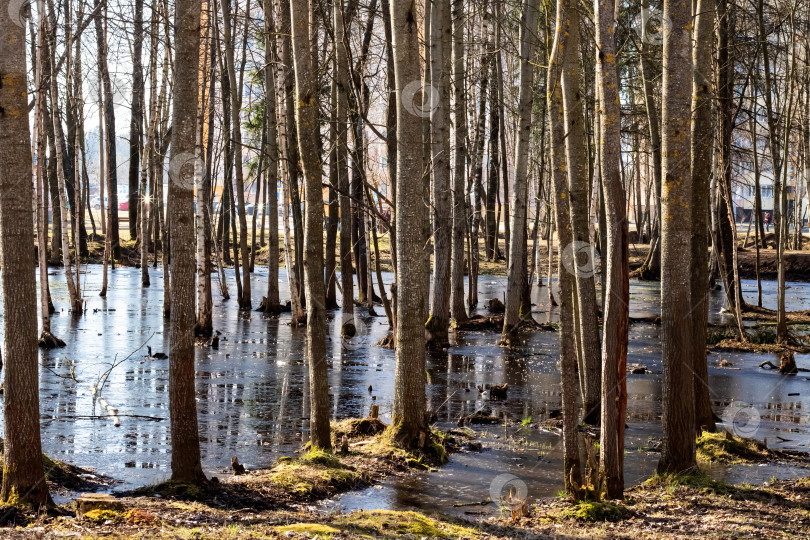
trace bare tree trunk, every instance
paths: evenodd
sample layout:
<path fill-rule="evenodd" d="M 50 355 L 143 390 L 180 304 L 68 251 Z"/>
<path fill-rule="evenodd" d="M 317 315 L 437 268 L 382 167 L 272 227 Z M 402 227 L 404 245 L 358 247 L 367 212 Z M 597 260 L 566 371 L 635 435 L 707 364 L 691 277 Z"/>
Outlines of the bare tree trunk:
<path fill-rule="evenodd" d="M 311 36 L 310 31 L 314 26 L 312 19 L 315 15 L 311 0 L 291 0 L 296 91 L 298 139 L 303 172 L 306 208 L 304 264 L 307 307 L 307 359 L 309 366 L 310 408 L 310 440 L 312 447 L 329 451 L 332 447 L 329 419 L 329 390 L 325 335 L 326 321 L 325 294 L 323 276 L 324 267 L 323 250 L 323 217 L 322 174 L 319 152 L 318 95 L 317 65 L 312 53 L 312 43 L 317 37 L 317 31 Z"/>
<path fill-rule="evenodd" d="M 129 192 L 128 196 L 129 232 L 131 240 L 142 239 L 138 234 L 139 198 L 139 178 L 141 171 L 140 165 L 143 131 L 143 118 L 144 112 L 142 107 L 144 88 L 144 82 L 142 60 L 143 38 L 143 0 L 134 0 L 133 39 L 133 72 L 129 148 Z"/>
<path fill-rule="evenodd" d="M 28 105 L 25 26 L 17 23 L 24 14 L 13 10 L 6 1 L 0 9 L 0 24 L 3 34 L 0 44 L 0 73 L 2 77 L 0 88 L 0 223 L 0 273 L 2 284 L 5 365 L 4 376 L 4 459 L 1 500 L 5 502 L 16 498 L 37 508 L 53 505 L 44 476 L 40 430 L 36 301 L 36 283 L 32 269 L 34 265 L 34 229 L 31 217 L 32 187 L 32 163 Z M 39 1 L 39 17 L 44 17 L 44 3 Z M 51 78 L 54 87 L 56 77 Z"/>
<path fill-rule="evenodd" d="M 71 311 L 74 316 L 81 315 L 83 306 L 78 284 L 73 279 L 70 254 L 67 219 L 68 214 L 65 194 L 66 186 L 64 167 L 64 138 L 59 113 L 57 80 L 58 76 L 55 59 L 55 33 L 54 24 L 49 24 L 50 38 L 50 61 L 51 69 L 50 84 L 51 110 L 55 133 L 57 172 L 61 223 L 60 228 L 62 240 L 62 259 L 71 305 Z M 65 72 L 69 74 L 71 67 L 69 63 Z"/>
<path fill-rule="evenodd" d="M 196 155 L 197 130 L 196 125 L 199 92 L 200 38 L 200 22 L 201 0 L 177 0 L 175 20 L 175 56 L 171 152 L 169 171 L 169 209 L 171 236 L 171 329 L 169 378 L 172 460 L 172 481 L 193 484 L 206 481 L 201 467 L 199 437 L 195 391 L 194 345 L 195 309 L 195 275 L 194 194 L 195 176 L 202 171 Z"/>
<path fill-rule="evenodd" d="M 601 368 L 598 311 L 590 235 L 588 160 L 581 157 L 588 154 L 583 110 L 585 106 L 584 97 L 580 87 L 580 63 L 579 10 L 569 10 L 573 32 L 568 38 L 563 70 L 561 74 L 566 132 L 566 148 L 570 213 L 573 238 L 572 244 L 559 246 L 565 268 L 575 276 L 579 318 L 578 322 L 583 388 L 583 418 L 586 423 L 596 426 L 600 418 L 600 400 Z M 619 141 L 617 136 L 615 140 L 602 141 L 618 148 Z M 606 7 L 603 2 L 612 0 L 601 0 L 599 7 L 603 12 Z M 615 71 L 615 67 L 608 65 L 603 69 Z M 619 115 L 615 110 L 615 121 L 618 127 Z M 597 70 L 601 77 L 608 77 L 601 70 Z M 619 165 L 617 159 L 609 165 Z M 620 204 L 624 204 L 624 191 Z M 619 133 L 609 132 L 610 137 Z M 602 47 L 611 45 L 603 43 Z"/>
<path fill-rule="evenodd" d="M 645 279 L 653 279 L 660 277 L 661 251 L 661 205 L 662 167 L 660 121 L 660 110 L 655 104 L 652 74 L 651 41 L 646 37 L 646 25 L 642 37 L 642 51 L 640 56 L 641 72 L 643 83 L 643 89 L 652 157 L 653 179 L 655 191 L 656 211 L 656 220 L 650 240 L 650 251 L 639 273 Z M 642 0 L 642 9 L 649 11 L 649 0 Z"/>
<path fill-rule="evenodd" d="M 216 50 L 213 35 L 215 24 L 208 17 L 216 16 L 212 6 L 212 11 L 203 11 L 200 72 L 202 80 L 197 116 L 198 120 L 195 153 L 197 159 L 195 165 L 202 169 L 194 174 L 198 183 L 195 196 L 196 212 L 195 220 L 196 242 L 197 286 L 196 290 L 197 306 L 195 336 L 208 337 L 213 334 L 213 301 L 211 275 L 212 271 L 210 215 L 211 211 L 211 176 L 208 172 L 213 158 L 206 150 L 206 133 L 210 126 L 206 124 L 206 120 L 214 112 L 215 64 L 214 57 Z M 150 95 L 155 93 L 156 80 L 153 80 Z"/>
<path fill-rule="evenodd" d="M 691 347 L 694 370 L 695 419 L 698 432 L 704 429 L 711 431 L 716 430 L 709 392 L 706 347 L 708 312 L 708 272 L 709 268 L 708 247 L 710 181 L 712 165 L 712 151 L 714 147 L 713 103 L 712 82 L 704 76 L 712 72 L 712 45 L 715 4 L 714 0 L 698 0 L 695 21 L 695 43 L 693 56 L 696 68 L 693 74 L 691 164 L 693 189 L 691 203 L 692 211 L 691 273 L 692 331 Z"/>
<path fill-rule="evenodd" d="M 35 126 L 36 132 L 36 192 L 37 210 L 36 221 L 38 252 L 38 261 L 42 331 L 39 342 L 41 346 L 48 348 L 65 344 L 51 333 L 51 327 L 50 314 L 52 309 L 48 273 L 48 263 L 47 259 L 48 247 L 48 216 L 47 212 L 48 198 L 46 162 L 46 143 L 45 120 L 47 104 L 46 100 L 47 90 L 43 87 L 45 68 L 49 62 L 46 43 L 47 26 L 44 15 L 44 3 L 40 3 L 41 12 L 37 35 L 36 94 Z"/>
<path fill-rule="evenodd" d="M 416 97 L 404 95 L 406 87 L 420 80 L 419 24 L 416 3 L 391 2 L 391 14 L 397 97 L 397 177 L 402 180 L 397 183 L 397 206 L 396 210 L 398 275 L 396 298 L 396 331 L 397 341 L 393 420 L 391 424 L 395 439 L 405 448 L 416 448 L 421 434 L 427 435 L 425 353 L 424 310 L 424 292 L 425 276 L 428 271 L 424 255 L 425 248 L 419 223 L 424 213 L 422 176 L 424 172 L 422 145 L 422 118 L 413 114 Z"/>
<path fill-rule="evenodd" d="M 432 85 L 438 95 L 438 103 L 432 104 L 431 112 L 431 140 L 433 183 L 433 265 L 432 298 L 430 316 L 425 326 L 430 334 L 430 346 L 443 347 L 449 343 L 448 336 L 450 309 L 450 273 L 452 242 L 452 228 L 450 158 L 450 99 L 452 30 L 450 1 L 437 3 L 431 11 L 431 53 L 430 57 Z"/>
<path fill-rule="evenodd" d="M 550 172 L 555 194 L 555 206 L 557 226 L 557 240 L 559 247 L 571 244 L 570 209 L 567 200 L 565 145 L 565 124 L 562 89 L 559 83 L 570 34 L 578 29 L 570 23 L 571 0 L 558 0 L 553 48 L 548 59 L 547 97 L 550 127 Z M 579 415 L 577 405 L 577 380 L 576 371 L 577 355 L 575 343 L 573 276 L 563 268 L 560 255 L 558 265 L 558 274 L 560 313 L 560 363 L 563 425 L 564 481 L 566 492 L 576 496 L 582 483 L 578 438 Z M 514 255 L 517 245 L 513 243 L 510 249 L 510 262 Z M 513 240 L 519 231 L 513 226 Z M 551 276 L 549 276 L 549 290 L 551 290 Z M 551 262 L 551 249 L 549 249 L 549 259 Z M 524 0 L 524 7 L 530 1 Z M 513 221 L 513 225 L 520 224 Z"/>
<path fill-rule="evenodd" d="M 287 0 L 279 0 L 281 19 L 281 26 L 279 30 L 279 36 L 281 40 L 281 56 L 283 93 L 285 105 L 284 116 L 286 139 L 286 165 L 287 181 L 292 212 L 294 239 L 294 264 L 287 266 L 287 271 L 296 273 L 296 283 L 300 284 L 304 283 L 303 244 L 304 240 L 303 221 L 299 188 L 299 181 L 300 175 L 295 116 L 296 106 L 291 35 L 292 35 L 290 4 Z M 299 304 L 305 305 L 305 296 L 303 287 L 298 287 Z"/>
<path fill-rule="evenodd" d="M 470 233 L 470 238 L 468 278 L 468 306 L 472 312 L 478 305 L 478 283 L 480 251 L 479 246 L 479 232 L 482 221 L 481 205 L 485 197 L 483 187 L 483 164 L 485 147 L 486 113 L 487 107 L 491 57 L 489 49 L 491 13 L 488 0 L 484 0 L 482 7 L 482 22 L 481 33 L 484 41 L 481 46 L 481 54 L 479 78 L 478 114 L 475 135 L 472 147 L 472 177 L 470 181 L 470 188 L 472 204 L 469 227 Z"/>
<path fill-rule="evenodd" d="M 347 39 L 343 11 L 338 4 L 334 4 L 333 10 L 336 56 L 335 64 L 337 93 L 336 114 L 336 139 L 335 144 L 337 179 L 339 195 L 340 215 L 339 247 L 340 253 L 342 312 L 341 334 L 349 339 L 355 335 L 356 327 L 354 320 L 354 285 L 352 255 L 352 208 L 349 190 L 350 190 L 348 165 L 347 160 L 348 152 L 347 125 L 349 80 L 346 72 L 349 65 L 347 46 Z"/>
<path fill-rule="evenodd" d="M 521 41 L 520 60 L 521 69 L 518 113 L 519 117 L 517 144 L 515 154 L 515 176 L 513 198 L 510 206 L 513 210 L 511 228 L 507 282 L 506 309 L 504 320 L 503 339 L 507 341 L 521 318 L 530 315 L 531 306 L 523 304 L 527 285 L 526 264 L 527 236 L 526 225 L 527 205 L 529 181 L 528 164 L 531 139 L 531 128 L 533 100 L 534 66 L 533 61 L 537 29 L 537 16 L 539 0 L 523 0 L 523 18 L 520 30 Z"/>
<path fill-rule="evenodd" d="M 108 220 L 108 234 L 111 238 L 111 259 L 116 260 L 120 259 L 120 247 L 117 184 L 117 163 L 115 119 L 113 93 L 108 66 L 108 51 L 106 30 L 102 28 L 107 6 L 105 5 L 103 10 L 99 7 L 101 0 L 95 0 L 94 6 L 95 12 L 95 25 L 97 41 L 99 70 L 103 89 L 103 93 L 106 140 L 106 153 L 108 184 L 108 193 L 109 203 L 112 210 Z"/>
<path fill-rule="evenodd" d="M 239 297 L 239 305 L 241 310 L 250 310 L 252 306 L 250 275 L 250 255 L 248 245 L 248 233 L 245 206 L 241 125 L 240 115 L 241 107 L 241 94 L 242 90 L 241 79 L 237 79 L 234 57 L 234 50 L 235 36 L 231 36 L 233 26 L 231 19 L 231 9 L 229 0 L 221 0 L 225 43 L 225 58 L 230 87 L 230 95 L 232 122 L 232 137 L 235 171 L 236 209 L 238 213 L 239 225 L 239 243 L 242 268 L 242 291 Z"/>
<path fill-rule="evenodd" d="M 273 64 L 277 57 L 276 50 L 274 7 L 274 0 L 264 0 L 265 34 L 266 43 L 265 54 L 266 67 L 265 72 L 265 113 L 267 136 L 267 156 L 268 162 L 266 174 L 267 213 L 268 221 L 268 287 L 264 309 L 265 313 L 277 313 L 281 311 L 279 292 L 279 235 L 278 212 L 278 187 L 279 155 L 277 117 L 276 68 Z"/>
<path fill-rule="evenodd" d="M 464 239 L 466 219 L 465 190 L 466 151 L 465 144 L 467 129 L 466 121 L 465 70 L 464 4 L 463 0 L 454 0 L 452 8 L 453 30 L 453 87 L 454 99 L 453 108 L 454 158 L 452 204 L 452 212 L 453 226 L 451 244 L 451 297 L 450 306 L 452 319 L 463 322 L 467 319 L 467 315 L 464 300 Z"/>
<path fill-rule="evenodd" d="M 614 0 L 600 0 L 595 3 L 595 13 L 598 54 L 597 59 L 597 84 L 600 108 L 600 145 L 601 177 L 603 181 L 607 230 L 607 252 L 602 264 L 607 264 L 607 277 L 605 298 L 602 361 L 602 403 L 600 449 L 600 467 L 605 483 L 608 498 L 619 499 L 623 497 L 624 483 L 624 439 L 627 402 L 626 379 L 626 363 L 628 346 L 629 284 L 628 229 L 625 196 L 620 173 L 621 161 L 621 120 L 615 32 Z"/>
<path fill-rule="evenodd" d="M 661 221 L 661 277 L 663 392 L 663 442 L 661 459 L 658 465 L 659 472 L 683 473 L 695 467 L 695 428 L 694 379 L 691 351 L 683 345 L 691 340 L 690 248 L 692 229 L 691 209 L 692 193 L 692 177 L 688 157 L 691 150 L 690 135 L 692 72 L 691 58 L 685 52 L 691 50 L 692 9 L 689 4 L 665 3 L 664 18 L 671 22 L 671 30 L 664 32 L 664 70 L 662 78 L 662 118 L 667 118 L 662 134 L 662 175 L 664 179 Z"/>

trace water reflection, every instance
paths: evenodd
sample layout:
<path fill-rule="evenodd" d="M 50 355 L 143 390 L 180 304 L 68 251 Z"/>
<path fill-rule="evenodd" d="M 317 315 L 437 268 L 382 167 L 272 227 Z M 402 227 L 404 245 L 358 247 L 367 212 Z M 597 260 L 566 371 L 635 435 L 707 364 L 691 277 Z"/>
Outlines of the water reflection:
<path fill-rule="evenodd" d="M 145 347 L 112 371 L 103 389 L 104 398 L 121 413 L 121 426 L 117 429 L 109 418 L 99 418 L 91 390 L 110 365 L 147 343 L 156 351 L 169 351 L 168 326 L 162 315 L 162 273 L 151 268 L 153 287 L 142 289 L 138 269 L 120 268 L 113 270 L 107 298 L 99 298 L 101 268 L 92 267 L 82 276 L 88 313 L 76 320 L 67 313 L 67 294 L 59 271 L 51 271 L 52 294 L 58 310 L 52 321 L 54 333 L 69 343 L 65 349 L 41 352 L 41 401 L 44 450 L 51 455 L 123 480 L 122 489 L 158 481 L 169 476 L 168 401 L 168 360 L 146 360 Z M 459 418 L 491 405 L 494 414 L 518 421 L 531 418 L 534 426 L 490 426 L 478 429 L 485 448 L 481 453 L 459 453 L 442 471 L 342 496 L 337 503 L 347 508 L 392 506 L 450 510 L 453 503 L 486 499 L 492 477 L 505 472 L 524 478 L 532 496 L 553 495 L 561 488 L 561 441 L 559 433 L 538 429 L 536 423 L 561 408 L 556 332 L 540 332 L 530 335 L 522 346 L 508 351 L 497 346 L 497 336 L 483 331 L 456 334 L 453 348 L 427 354 L 429 406 L 443 427 L 454 427 Z M 215 297 L 214 325 L 223 335 L 219 350 L 197 348 L 197 392 L 203 464 L 209 474 L 222 474 L 234 454 L 250 468 L 266 467 L 279 457 L 301 448 L 307 439 L 309 404 L 304 330 L 290 328 L 286 315 L 278 319 L 255 313 L 238 314 L 235 301 L 224 302 Z M 807 422 L 807 377 L 785 377 L 756 368 L 769 355 L 725 353 L 709 355 L 711 396 L 719 413 L 738 400 L 752 403 L 762 418 L 756 437 L 767 437 L 770 447 L 806 450 L 810 437 Z M 360 346 L 342 347 L 339 312 L 329 322 L 328 335 L 330 400 L 334 419 L 363 416 L 376 404 L 384 421 L 391 418 L 395 361 L 393 352 L 373 345 L 388 332 L 385 317 L 368 317 L 363 311 L 360 318 L 369 331 Z M 659 329 L 651 324 L 632 324 L 628 362 L 644 365 L 654 373 L 628 376 L 627 483 L 634 483 L 653 471 L 658 455 L 647 452 L 650 438 L 658 437 L 661 408 L 661 372 Z M 630 316 L 649 317 L 658 313 L 659 288 L 657 283 L 632 283 Z M 790 283 L 788 309 L 808 309 L 810 285 Z M 537 320 L 557 321 L 557 310 L 548 306 L 546 289 L 533 292 Z M 484 276 L 481 280 L 481 300 L 504 296 L 505 279 Z M 477 387 L 509 383 L 509 399 L 492 403 Z M 710 302 L 711 321 L 721 322 L 722 293 L 711 293 Z M 266 289 L 266 273 L 259 267 L 253 279 L 254 292 Z M 764 282 L 765 305 L 775 305 L 775 286 Z M 755 300 L 755 283 L 743 282 L 747 300 Z M 810 366 L 808 355 L 797 355 L 799 366 Z M 287 297 L 286 278 L 282 273 L 282 298 Z M 719 367 L 720 359 L 728 360 L 733 367 Z M 75 365 L 76 381 L 69 377 L 71 365 Z"/>

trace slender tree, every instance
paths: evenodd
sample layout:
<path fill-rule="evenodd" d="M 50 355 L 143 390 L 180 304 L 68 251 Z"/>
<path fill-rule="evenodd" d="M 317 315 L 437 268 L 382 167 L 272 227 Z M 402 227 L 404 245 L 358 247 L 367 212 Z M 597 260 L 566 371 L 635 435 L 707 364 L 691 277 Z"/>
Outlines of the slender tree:
<path fill-rule="evenodd" d="M 329 420 L 329 395 L 325 329 L 326 325 L 325 291 L 323 278 L 324 268 L 323 243 L 323 216 L 322 171 L 319 153 L 318 95 L 317 58 L 312 52 L 318 49 L 312 45 L 317 38 L 312 19 L 315 15 L 312 0 L 291 0 L 293 53 L 295 66 L 298 142 L 303 170 L 306 211 L 304 249 L 305 283 L 307 307 L 307 358 L 309 367 L 310 403 L 310 441 L 313 448 L 331 450 L 331 436 Z"/>
<path fill-rule="evenodd" d="M 520 28 L 520 88 L 519 92 L 517 145 L 515 151 L 514 189 L 510 206 L 513 212 L 511 216 L 511 232 L 507 278 L 506 310 L 504 319 L 503 338 L 507 342 L 521 318 L 530 314 L 531 306 L 524 305 L 527 283 L 527 235 L 526 224 L 529 177 L 528 165 L 531 139 L 534 73 L 534 64 L 533 60 L 537 31 L 537 19 L 539 0 L 523 0 L 523 16 Z"/>
<path fill-rule="evenodd" d="M 450 197 L 451 193 L 450 184 L 450 94 L 452 31 L 450 1 L 438 2 L 431 11 L 431 52 L 430 56 L 432 85 L 438 96 L 438 102 L 431 110 L 431 144 L 433 184 L 433 271 L 431 312 L 426 327 L 431 337 L 432 346 L 442 347 L 448 343 L 448 334 L 450 310 L 450 281 L 453 222 Z"/>
<path fill-rule="evenodd" d="M 606 493 L 609 498 L 622 498 L 624 486 L 624 437 L 627 396 L 626 387 L 626 365 L 628 342 L 629 279 L 628 230 L 626 211 L 626 198 L 621 175 L 621 121 L 619 99 L 619 80 L 615 34 L 614 0 L 598 0 L 595 4 L 595 15 L 598 53 L 597 68 L 598 102 L 600 106 L 599 128 L 601 177 L 603 181 L 607 231 L 607 279 L 605 296 L 602 359 L 602 402 L 600 452 L 600 466 L 605 478 Z"/>
<path fill-rule="evenodd" d="M 547 64 L 547 96 L 550 131 L 550 174 L 555 196 L 555 211 L 557 224 L 557 240 L 559 246 L 569 245 L 573 238 L 570 223 L 570 208 L 567 202 L 568 194 L 566 176 L 565 135 L 565 122 L 562 92 L 560 80 L 570 35 L 577 30 L 571 24 L 571 0 L 558 0 L 556 4 L 557 11 L 553 45 Z M 574 278 L 562 265 L 560 256 L 558 263 L 558 273 L 560 316 L 560 363 L 562 402 L 564 462 L 564 480 L 566 491 L 572 494 L 578 494 L 582 482 L 578 438 L 579 417 L 576 405 L 576 373 L 577 353 L 575 343 L 574 314 Z M 552 256 L 549 248 L 549 261 Z"/>
<path fill-rule="evenodd" d="M 715 5 L 714 0 L 698 0 L 695 17 L 694 44 L 692 57 L 695 68 L 692 85 L 692 122 L 691 157 L 692 193 L 691 210 L 692 214 L 691 269 L 692 337 L 691 341 L 692 359 L 695 374 L 694 381 L 696 427 L 698 431 L 704 429 L 715 431 L 715 425 L 709 393 L 706 342 L 707 336 L 709 275 L 708 244 L 709 217 L 708 213 L 712 156 L 714 146 L 713 97 L 711 76 L 712 70 L 712 41 Z"/>
<path fill-rule="evenodd" d="M 466 86 L 465 67 L 464 4 L 463 0 L 454 0 L 452 8 L 453 30 L 453 122 L 454 150 L 452 204 L 452 216 L 453 222 L 451 254 L 451 297 L 450 302 L 451 316 L 454 320 L 464 322 L 467 318 L 464 300 L 464 274 L 465 270 L 464 249 L 464 238 L 466 219 L 465 191 L 464 190 L 466 165 L 466 101 L 465 94 Z"/>

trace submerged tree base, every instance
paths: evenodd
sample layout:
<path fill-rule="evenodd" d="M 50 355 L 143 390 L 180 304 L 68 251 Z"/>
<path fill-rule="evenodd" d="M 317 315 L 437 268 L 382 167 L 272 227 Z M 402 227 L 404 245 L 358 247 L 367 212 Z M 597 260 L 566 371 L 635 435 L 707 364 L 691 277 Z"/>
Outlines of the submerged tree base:
<path fill-rule="evenodd" d="M 39 347 L 45 349 L 49 349 L 62 348 L 66 346 L 65 342 L 49 332 L 43 331 L 39 339 L 38 343 Z"/>

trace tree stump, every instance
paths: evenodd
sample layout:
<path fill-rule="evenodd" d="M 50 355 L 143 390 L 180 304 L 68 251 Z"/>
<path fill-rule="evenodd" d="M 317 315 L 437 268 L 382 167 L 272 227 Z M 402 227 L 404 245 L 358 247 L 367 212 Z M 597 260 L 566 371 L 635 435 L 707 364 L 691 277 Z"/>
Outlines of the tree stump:
<path fill-rule="evenodd" d="M 124 509 L 124 505 L 111 495 L 102 493 L 84 493 L 77 501 L 77 514 L 81 516 L 90 511 L 95 510 L 104 510 L 121 511 Z"/>

